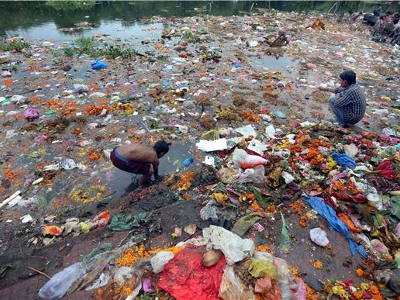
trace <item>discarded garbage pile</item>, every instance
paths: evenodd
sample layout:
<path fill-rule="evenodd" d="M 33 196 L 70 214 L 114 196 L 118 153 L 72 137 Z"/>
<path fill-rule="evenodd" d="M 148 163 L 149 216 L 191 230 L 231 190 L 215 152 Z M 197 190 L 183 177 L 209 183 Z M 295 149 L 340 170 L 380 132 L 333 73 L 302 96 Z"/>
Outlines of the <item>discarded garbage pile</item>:
<path fill-rule="evenodd" d="M 245 295 L 242 299 L 313 299 L 319 295 L 336 295 L 345 299 L 388 299 L 400 294 L 394 275 L 389 272 L 391 268 L 397 269 L 400 244 L 399 217 L 400 188 L 398 175 L 400 171 L 400 139 L 368 132 L 357 134 L 338 128 L 333 130 L 329 123 L 318 125 L 305 123 L 299 127 L 290 129 L 285 133 L 276 129 L 270 123 L 262 134 L 250 125 L 237 128 L 223 128 L 212 133 L 214 140 L 200 139 L 196 146 L 207 154 L 203 163 L 214 169 L 220 181 L 207 189 L 201 196 L 207 199 L 199 213 L 202 219 L 212 219 L 216 221 L 227 217 L 229 211 L 236 212 L 231 218 L 233 225 L 229 230 L 218 226 L 203 228 L 202 235 L 183 241 L 168 249 L 146 249 L 143 244 L 127 244 L 120 248 L 89 257 L 56 275 L 40 289 L 39 296 L 50 299 L 82 289 L 93 290 L 95 299 L 133 299 L 138 295 L 156 295 L 161 299 L 168 299 L 166 293 L 177 299 L 188 299 L 190 294 L 197 299 L 237 299 L 238 295 Z M 279 256 L 289 254 L 300 237 L 294 237 L 291 233 L 293 229 L 285 221 L 292 214 L 298 214 L 298 227 L 305 228 L 310 227 L 308 239 L 328 253 L 329 260 L 335 259 L 334 249 L 345 245 L 336 245 L 329 240 L 329 229 L 337 232 L 344 237 L 352 255 L 358 255 L 364 259 L 347 281 L 323 279 L 324 288 L 317 292 L 302 280 L 301 269 L 297 269 L 296 262 L 289 263 Z M 190 189 L 190 176 L 181 174 L 182 184 L 174 183 L 170 177 L 163 180 L 187 201 L 194 201 L 195 195 L 184 197 Z M 271 230 L 275 218 L 282 220 L 281 237 L 273 242 L 261 242 L 256 235 L 264 235 Z M 325 261 L 309 258 L 316 270 L 323 268 Z M 325 221 L 326 228 L 316 227 L 314 220 L 318 217 Z M 110 221 L 109 216 L 103 212 L 96 220 Z M 355 276 L 361 283 L 357 284 L 352 280 Z M 60 281 L 64 287 L 59 288 Z"/>
<path fill-rule="evenodd" d="M 335 18 L 267 13 L 246 17 L 201 17 L 169 20 L 172 27 L 159 34 L 162 40 L 143 40 L 139 46 L 145 54 L 118 46 L 102 49 L 94 63 L 83 45 L 72 44 L 59 47 L 49 42 L 29 44 L 14 38 L 8 44 L 23 46 L 20 52 L 12 48 L 0 56 L 0 62 L 9 68 L 2 75 L 1 115 L 4 129 L 0 132 L 3 149 L 1 191 L 4 197 L 1 225 L 11 231 L 21 222 L 29 224 L 19 232 L 27 235 L 40 225 L 42 231 L 29 239 L 28 246 L 51 246 L 62 240 L 99 229 L 128 230 L 141 223 L 145 216 L 141 212 L 132 217 L 105 210 L 91 218 L 63 218 L 60 207 L 93 204 L 111 195 L 115 178 L 107 154 L 116 145 L 132 142 L 149 143 L 158 137 L 168 137 L 174 142 L 196 143 L 198 152 L 181 163 L 183 167 L 153 187 L 125 196 L 127 201 L 156 197 L 161 187 L 184 204 L 196 201 L 200 218 L 216 226 L 203 226 L 203 235 L 186 241 L 178 227 L 174 233 L 166 232 L 176 247 L 148 249 L 142 244 L 131 242 L 115 249 L 108 244 L 95 249 L 83 260 L 55 275 L 39 292 L 40 297 L 54 298 L 89 288 L 97 299 L 132 299 L 138 296 L 185 299 L 188 292 L 191 298 L 237 299 L 235 295 L 247 295 L 242 299 L 308 299 L 325 298 L 335 295 L 344 299 L 389 299 L 400 294 L 396 277 L 399 265 L 400 211 L 400 140 L 398 136 L 398 48 L 370 42 L 365 26 L 352 32 L 349 25 L 333 22 Z M 320 120 L 325 118 L 327 99 L 315 88 L 323 79 L 333 88 L 339 70 L 349 67 L 355 69 L 369 97 L 366 118 L 360 123 L 369 125 L 383 133 L 355 132 Z M 203 186 L 194 184 L 194 171 L 185 169 L 200 163 L 217 177 Z M 279 71 L 266 63 L 265 57 L 273 54 L 278 60 L 284 53 L 301 60 Z M 86 40 L 91 51 L 97 50 L 97 39 L 112 43 L 112 37 L 99 36 Z M 355 263 L 339 253 L 343 249 L 361 260 Z M 324 267 L 336 263 L 330 274 Z M 53 214 L 43 217 L 46 210 L 53 210 Z M 301 259 L 290 255 L 303 252 Z M 10 240 L 15 236 L 3 234 Z"/>
<path fill-rule="evenodd" d="M 163 290 L 179 300 L 192 298 L 199 299 L 236 299 L 239 295 L 245 299 L 290 299 L 294 297 L 298 299 L 306 299 L 306 285 L 299 279 L 294 278 L 288 266 L 284 260 L 276 257 L 267 252 L 257 251 L 253 241 L 249 239 L 243 239 L 222 227 L 211 226 L 203 229 L 202 237 L 193 238 L 172 248 L 155 251 L 146 251 L 142 245 L 138 244 L 107 251 L 107 245 L 103 245 L 98 251 L 94 250 L 84 260 L 73 265 L 54 275 L 39 291 L 39 296 L 46 299 L 55 299 L 82 289 L 90 290 L 97 289 L 94 299 L 133 299 L 140 294 L 148 294 L 153 296 Z"/>

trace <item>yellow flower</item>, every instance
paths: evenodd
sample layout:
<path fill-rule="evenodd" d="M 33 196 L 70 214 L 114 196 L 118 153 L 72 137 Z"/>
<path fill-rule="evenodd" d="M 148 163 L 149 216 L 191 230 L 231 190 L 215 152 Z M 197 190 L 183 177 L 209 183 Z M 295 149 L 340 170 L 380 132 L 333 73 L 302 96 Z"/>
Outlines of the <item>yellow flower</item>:
<path fill-rule="evenodd" d="M 331 170 L 336 167 L 337 164 L 335 160 L 330 156 L 328 156 L 326 164 L 326 168 L 327 170 Z"/>
<path fill-rule="evenodd" d="M 342 286 L 333 286 L 331 290 L 334 294 L 346 299 L 349 299 L 350 297 L 350 295 L 346 292 Z"/>
<path fill-rule="evenodd" d="M 369 290 L 369 284 L 364 282 L 360 284 L 360 287 L 362 291 L 366 291 Z"/>
<path fill-rule="evenodd" d="M 220 192 L 216 192 L 212 194 L 213 198 L 220 204 L 225 205 L 228 199 L 228 196 L 225 194 Z"/>

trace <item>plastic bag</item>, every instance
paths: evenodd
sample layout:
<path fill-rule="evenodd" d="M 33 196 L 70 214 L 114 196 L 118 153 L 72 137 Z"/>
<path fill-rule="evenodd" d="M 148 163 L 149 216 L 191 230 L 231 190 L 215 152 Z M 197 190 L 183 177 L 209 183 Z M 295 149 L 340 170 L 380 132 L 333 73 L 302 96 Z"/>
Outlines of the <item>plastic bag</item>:
<path fill-rule="evenodd" d="M 262 213 L 256 212 L 249 214 L 242 217 L 236 221 L 231 231 L 236 234 L 240 236 L 242 236 L 258 221 L 263 218 L 263 217 Z"/>
<path fill-rule="evenodd" d="M 77 262 L 61 271 L 53 276 L 39 291 L 38 295 L 42 298 L 47 299 L 55 299 L 60 298 L 65 295 L 68 290 L 76 280 L 84 276 L 86 273 L 85 269 L 82 266 L 81 262 Z"/>
<path fill-rule="evenodd" d="M 232 168 L 230 168 L 222 166 L 217 172 L 217 174 L 219 181 L 223 182 L 221 183 L 230 184 L 236 182 L 240 175 L 240 171 L 239 173 L 238 169 Z"/>
<path fill-rule="evenodd" d="M 337 231 L 345 236 L 349 243 L 350 248 L 352 255 L 356 254 L 357 252 L 363 257 L 367 257 L 368 255 L 363 246 L 359 245 L 353 241 L 352 237 L 346 224 L 337 217 L 336 213 L 333 208 L 324 202 L 321 198 L 304 195 L 301 197 L 316 211 L 322 216 L 326 219 L 330 226 Z"/>
<path fill-rule="evenodd" d="M 150 262 L 154 273 L 159 273 L 162 271 L 163 271 L 165 264 L 174 257 L 174 254 L 172 252 L 166 251 L 160 251 L 151 258 Z"/>
<path fill-rule="evenodd" d="M 214 249 L 220 249 L 224 254 L 227 262 L 230 266 L 236 262 L 241 261 L 245 258 L 249 257 L 253 254 L 255 247 L 254 242 L 249 239 L 243 239 L 237 235 L 225 229 L 225 228 L 212 225 L 211 226 L 203 229 L 203 236 L 207 241 L 207 250 Z"/>
<path fill-rule="evenodd" d="M 226 266 L 224 269 L 224 273 L 220 287 L 219 293 L 219 297 L 225 300 L 238 299 L 238 295 L 240 295 L 240 299 L 252 300 L 256 300 L 253 290 L 251 286 L 246 287 L 242 282 L 240 278 L 236 275 L 232 266 Z"/>
<path fill-rule="evenodd" d="M 265 170 L 264 166 L 260 165 L 259 165 L 252 168 L 245 169 L 242 173 L 241 171 L 240 174 L 237 180 L 239 183 L 246 183 L 250 182 L 257 183 L 264 183 L 265 181 Z"/>
<path fill-rule="evenodd" d="M 183 164 L 186 168 L 187 167 L 194 162 L 194 159 L 192 157 L 188 157 L 190 158 L 186 158 L 183 162 Z"/>
<path fill-rule="evenodd" d="M 257 258 L 253 258 L 249 267 L 248 270 L 251 275 L 256 278 L 261 278 L 267 276 L 275 280 L 279 279 L 278 278 L 278 274 L 276 269 L 272 262 L 271 262 L 267 260 Z"/>
<path fill-rule="evenodd" d="M 297 289 L 298 287 L 290 270 L 289 269 L 287 262 L 283 259 L 274 256 L 267 252 L 256 251 L 254 254 L 254 258 L 263 259 L 273 263 L 275 267 L 278 274 L 279 280 L 278 280 L 282 298 L 284 300 L 292 300 L 292 291 Z"/>
<path fill-rule="evenodd" d="M 310 230 L 310 239 L 316 244 L 322 247 L 324 247 L 328 245 L 329 243 L 329 239 L 328 239 L 325 231 L 320 228 L 314 228 Z"/>
<path fill-rule="evenodd" d="M 108 67 L 107 63 L 104 62 L 98 59 L 97 61 L 96 59 L 96 61 L 92 63 L 92 69 L 94 70 L 107 69 Z"/>
<path fill-rule="evenodd" d="M 259 165 L 263 165 L 267 163 L 269 161 L 262 157 L 255 155 L 248 154 L 245 150 L 239 148 L 235 148 L 234 152 L 232 154 L 232 160 L 235 165 L 235 166 L 239 167 L 243 169 L 252 168 Z"/>
<path fill-rule="evenodd" d="M 294 293 L 293 293 L 296 298 L 296 299 L 301 300 L 306 300 L 307 298 L 307 289 L 305 284 L 302 279 L 296 278 L 296 280 L 298 287 L 297 291 Z"/>

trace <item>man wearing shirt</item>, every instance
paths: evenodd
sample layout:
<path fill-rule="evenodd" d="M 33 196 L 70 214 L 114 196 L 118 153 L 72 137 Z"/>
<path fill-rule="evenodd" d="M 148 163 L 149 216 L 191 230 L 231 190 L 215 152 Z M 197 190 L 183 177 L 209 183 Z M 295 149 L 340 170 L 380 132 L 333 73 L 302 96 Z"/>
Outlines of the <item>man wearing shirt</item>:
<path fill-rule="evenodd" d="M 329 103 L 332 110 L 336 117 L 336 121 L 342 126 L 350 126 L 355 124 L 359 122 L 364 116 L 366 109 L 366 99 L 364 93 L 361 88 L 356 82 L 356 74 L 351 70 L 346 70 L 339 75 L 340 81 L 341 86 L 337 88 L 333 88 L 319 87 L 320 90 L 335 93 L 329 99 Z"/>

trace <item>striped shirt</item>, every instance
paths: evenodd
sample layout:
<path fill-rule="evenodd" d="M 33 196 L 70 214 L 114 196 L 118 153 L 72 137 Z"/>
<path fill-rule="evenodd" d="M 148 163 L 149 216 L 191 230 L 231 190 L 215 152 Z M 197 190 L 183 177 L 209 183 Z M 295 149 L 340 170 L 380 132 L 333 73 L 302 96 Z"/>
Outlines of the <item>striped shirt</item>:
<path fill-rule="evenodd" d="M 341 88 L 336 91 L 339 94 L 334 101 L 334 105 L 338 107 L 342 107 L 344 111 L 343 117 L 345 122 L 350 124 L 354 124 L 360 121 L 363 117 L 365 113 L 366 109 L 366 99 L 364 93 L 361 88 L 358 84 L 354 84 L 345 89 Z"/>

